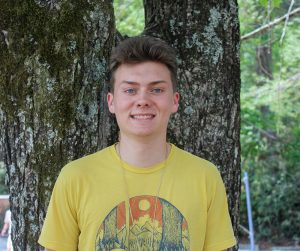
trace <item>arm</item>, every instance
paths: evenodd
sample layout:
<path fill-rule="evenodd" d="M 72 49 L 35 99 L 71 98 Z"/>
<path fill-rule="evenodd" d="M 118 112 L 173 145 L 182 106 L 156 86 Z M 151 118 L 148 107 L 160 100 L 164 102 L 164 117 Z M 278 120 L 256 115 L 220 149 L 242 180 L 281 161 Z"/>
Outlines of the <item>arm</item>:
<path fill-rule="evenodd" d="M 7 231 L 9 227 L 9 223 L 4 223 L 1 233 L 1 236 L 4 236 Z"/>
<path fill-rule="evenodd" d="M 6 210 L 5 214 L 4 223 L 3 227 L 1 231 L 1 236 L 4 236 L 8 229 L 9 229 L 11 222 L 11 212 L 10 210 Z"/>

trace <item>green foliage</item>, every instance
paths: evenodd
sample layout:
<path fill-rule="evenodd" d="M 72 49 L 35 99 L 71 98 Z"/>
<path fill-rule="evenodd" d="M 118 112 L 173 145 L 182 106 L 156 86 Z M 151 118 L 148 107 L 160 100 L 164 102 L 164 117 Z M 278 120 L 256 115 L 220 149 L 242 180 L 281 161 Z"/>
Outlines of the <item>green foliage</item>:
<path fill-rule="evenodd" d="M 280 42 L 285 22 L 262 35 L 243 42 L 241 48 L 241 77 L 242 81 L 241 100 L 241 122 L 242 169 L 250 174 L 249 175 L 254 225 L 256 238 L 279 243 L 287 240 L 296 242 L 300 240 L 300 140 L 300 108 L 299 104 L 300 98 L 300 50 L 299 46 L 300 34 L 299 26 L 300 18 L 290 18 L 282 44 Z M 266 22 L 268 1 L 256 1 L 240 1 L 240 17 L 242 34 L 246 34 Z M 256 52 L 257 46 L 269 46 L 272 54 L 272 78 L 261 74 L 257 71 L 258 65 Z M 289 1 L 272 1 L 272 7 L 281 7 L 272 11 L 272 16 L 278 17 L 285 13 L 289 5 Z M 241 222 L 242 226 L 248 226 L 246 208 L 245 193 L 242 193 L 241 216 Z"/>
<path fill-rule="evenodd" d="M 280 0 L 272 0 L 271 2 L 272 6 L 277 7 L 279 7 L 282 1 Z M 264 7 L 267 8 L 268 6 L 268 2 L 269 4 L 270 0 L 260 0 L 260 4 Z"/>
<path fill-rule="evenodd" d="M 115 17 L 116 21 L 116 26 L 119 32 L 123 35 L 131 36 L 135 36 L 141 34 L 144 28 L 144 12 L 143 1 L 141 0 L 114 0 Z"/>

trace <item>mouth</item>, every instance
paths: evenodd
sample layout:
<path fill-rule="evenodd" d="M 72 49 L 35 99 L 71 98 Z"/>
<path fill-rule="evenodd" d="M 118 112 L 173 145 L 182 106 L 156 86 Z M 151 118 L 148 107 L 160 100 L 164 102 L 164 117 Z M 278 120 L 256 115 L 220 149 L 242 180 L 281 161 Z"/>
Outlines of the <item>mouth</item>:
<path fill-rule="evenodd" d="M 152 114 L 132 114 L 134 115 L 130 115 L 130 118 L 137 120 L 149 120 L 154 118 L 156 116 Z"/>

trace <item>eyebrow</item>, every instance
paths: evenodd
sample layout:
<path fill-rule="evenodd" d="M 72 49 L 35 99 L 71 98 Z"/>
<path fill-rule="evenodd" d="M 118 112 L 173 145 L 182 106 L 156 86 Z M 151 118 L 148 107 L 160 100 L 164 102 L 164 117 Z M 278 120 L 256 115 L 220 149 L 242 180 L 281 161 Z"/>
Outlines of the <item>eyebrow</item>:
<path fill-rule="evenodd" d="M 148 84 L 153 85 L 154 85 L 162 83 L 168 83 L 164 80 L 155 80 L 157 81 L 153 81 Z M 134 85 L 138 84 L 138 83 L 134 81 L 130 81 L 124 80 L 120 83 L 123 84 L 123 83 L 126 84 L 130 84 Z"/>

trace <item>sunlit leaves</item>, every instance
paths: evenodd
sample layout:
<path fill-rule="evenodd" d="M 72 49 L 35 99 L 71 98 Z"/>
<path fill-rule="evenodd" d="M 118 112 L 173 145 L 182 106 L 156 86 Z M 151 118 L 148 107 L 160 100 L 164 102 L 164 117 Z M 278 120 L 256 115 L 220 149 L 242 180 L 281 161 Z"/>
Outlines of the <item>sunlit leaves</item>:
<path fill-rule="evenodd" d="M 262 6 L 266 8 L 267 8 L 269 3 L 270 1 L 271 7 L 279 7 L 282 1 L 280 0 L 261 0 L 259 1 Z"/>
<path fill-rule="evenodd" d="M 133 36 L 139 35 L 143 30 L 144 28 L 144 12 L 143 1 L 141 0 L 114 0 L 114 9 L 116 24 L 116 26 L 118 30 L 122 35 Z"/>

